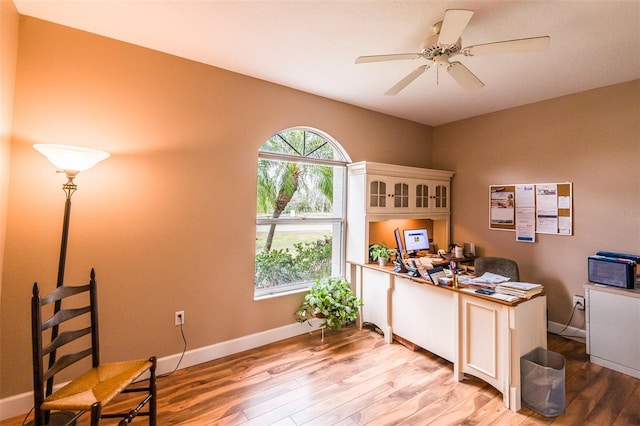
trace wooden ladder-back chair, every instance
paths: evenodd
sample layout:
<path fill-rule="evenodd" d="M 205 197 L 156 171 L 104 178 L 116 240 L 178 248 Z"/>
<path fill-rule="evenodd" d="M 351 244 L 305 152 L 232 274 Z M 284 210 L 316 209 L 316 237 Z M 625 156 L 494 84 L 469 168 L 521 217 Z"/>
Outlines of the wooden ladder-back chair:
<path fill-rule="evenodd" d="M 85 412 L 91 412 L 91 425 L 97 425 L 101 418 L 121 418 L 119 425 L 127 425 L 137 416 L 148 416 L 150 425 L 156 425 L 156 358 L 100 364 L 99 348 L 96 279 L 92 268 L 89 283 L 81 286 L 60 286 L 47 296 L 41 297 L 37 282 L 33 286 L 32 309 L 32 331 L 35 426 L 51 424 L 61 422 L 72 425 Z M 144 392 L 144 398 L 136 407 L 125 413 L 102 413 L 103 407 L 117 395 L 131 392 Z M 54 376 L 72 365 L 91 355 L 91 368 L 53 393 Z M 129 387 L 143 373 L 149 373 L 148 386 L 137 385 Z M 140 411 L 148 403 L 148 411 Z"/>

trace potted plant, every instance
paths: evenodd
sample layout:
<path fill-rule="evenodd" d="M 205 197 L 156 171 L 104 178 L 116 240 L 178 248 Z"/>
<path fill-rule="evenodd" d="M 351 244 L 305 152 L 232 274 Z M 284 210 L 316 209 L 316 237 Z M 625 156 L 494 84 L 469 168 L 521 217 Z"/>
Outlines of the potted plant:
<path fill-rule="evenodd" d="M 378 261 L 380 266 L 385 266 L 390 259 L 392 254 L 397 253 L 396 249 L 387 248 L 384 243 L 379 244 L 373 244 L 369 249 L 370 256 L 373 261 Z"/>
<path fill-rule="evenodd" d="M 321 280 L 317 279 L 310 289 L 303 302 L 298 309 L 295 314 L 296 321 L 301 323 L 309 320 L 313 318 L 320 318 L 324 320 L 318 327 L 324 328 L 327 327 L 333 330 L 339 330 L 344 325 L 356 320 L 362 301 L 354 295 L 349 282 L 345 278 L 339 277 L 329 277 Z"/>

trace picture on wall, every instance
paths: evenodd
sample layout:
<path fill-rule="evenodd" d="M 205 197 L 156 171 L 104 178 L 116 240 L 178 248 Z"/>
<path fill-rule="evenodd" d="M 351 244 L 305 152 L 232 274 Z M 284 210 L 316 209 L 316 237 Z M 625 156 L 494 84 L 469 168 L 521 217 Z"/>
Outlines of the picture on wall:
<path fill-rule="evenodd" d="M 493 224 L 514 224 L 514 215 L 515 209 L 514 192 L 504 187 L 495 187 L 491 189 L 491 195 L 490 222 Z"/>

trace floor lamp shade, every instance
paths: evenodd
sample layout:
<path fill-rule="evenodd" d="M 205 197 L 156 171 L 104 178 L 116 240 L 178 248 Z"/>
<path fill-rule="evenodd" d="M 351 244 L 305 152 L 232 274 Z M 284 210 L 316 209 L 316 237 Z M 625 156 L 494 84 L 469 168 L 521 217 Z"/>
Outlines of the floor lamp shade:
<path fill-rule="evenodd" d="M 41 153 L 46 156 L 49 161 L 55 166 L 61 170 L 78 172 L 90 169 L 99 162 L 108 158 L 110 154 L 106 152 L 90 148 L 75 146 L 52 144 L 35 144 L 34 148 Z"/>

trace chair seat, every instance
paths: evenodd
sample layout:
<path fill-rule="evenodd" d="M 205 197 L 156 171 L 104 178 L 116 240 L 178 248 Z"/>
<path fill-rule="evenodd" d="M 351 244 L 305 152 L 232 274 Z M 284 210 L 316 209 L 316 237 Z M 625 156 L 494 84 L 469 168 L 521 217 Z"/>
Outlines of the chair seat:
<path fill-rule="evenodd" d="M 102 364 L 87 371 L 45 399 L 40 408 L 47 410 L 90 410 L 92 405 L 98 402 L 104 405 L 108 402 L 152 366 L 152 362 L 148 359 L 137 360 Z"/>

